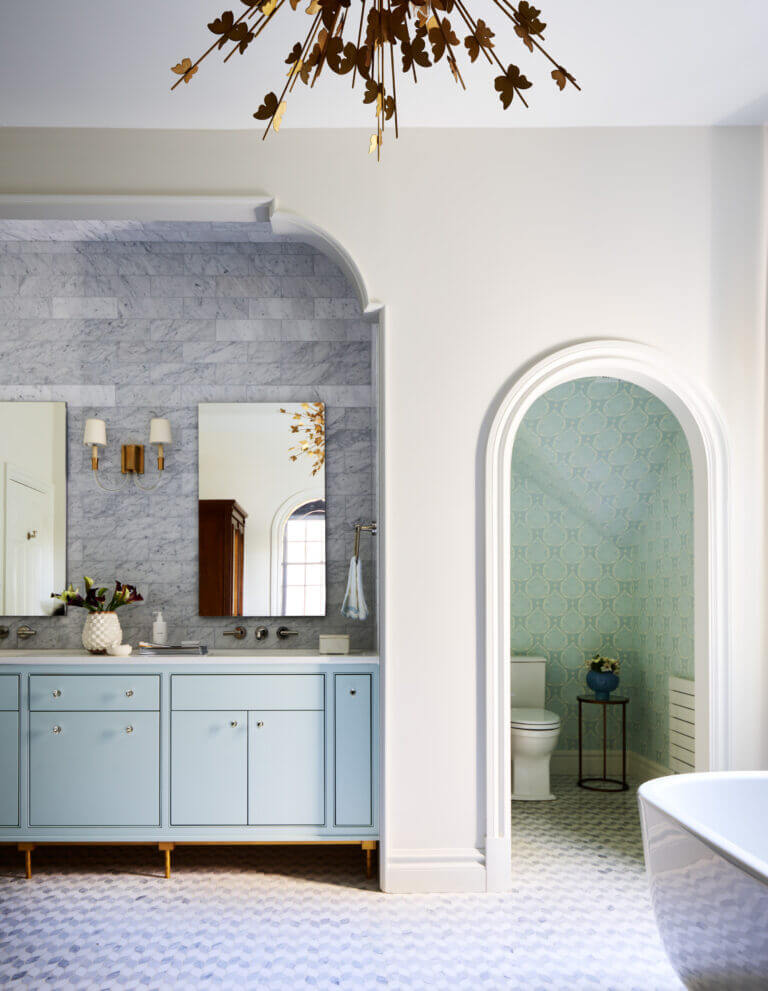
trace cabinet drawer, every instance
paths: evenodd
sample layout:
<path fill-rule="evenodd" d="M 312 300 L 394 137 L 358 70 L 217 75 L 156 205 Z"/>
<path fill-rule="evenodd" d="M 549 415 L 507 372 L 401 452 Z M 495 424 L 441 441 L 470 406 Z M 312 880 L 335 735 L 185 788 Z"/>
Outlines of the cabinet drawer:
<path fill-rule="evenodd" d="M 154 712 L 91 712 L 77 711 L 56 713 L 34 712 L 30 714 L 30 764 L 29 777 L 30 799 L 30 824 L 34 826 L 155 826 L 159 824 L 159 715 Z"/>
<path fill-rule="evenodd" d="M 0 711 L 18 711 L 19 707 L 19 680 L 17 675 L 2 675 L 0 678 Z"/>
<path fill-rule="evenodd" d="M 173 710 L 324 710 L 324 675 L 279 675 L 172 675 L 171 699 Z"/>
<path fill-rule="evenodd" d="M 34 711 L 62 710 L 67 711 L 89 710 L 93 711 L 138 710 L 159 710 L 159 677 L 152 675 L 32 675 L 30 679 L 30 709 Z"/>

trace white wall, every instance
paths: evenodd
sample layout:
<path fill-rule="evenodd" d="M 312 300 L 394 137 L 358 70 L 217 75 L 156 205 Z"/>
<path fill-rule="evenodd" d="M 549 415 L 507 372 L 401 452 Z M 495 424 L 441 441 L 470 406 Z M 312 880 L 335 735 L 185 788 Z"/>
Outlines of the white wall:
<path fill-rule="evenodd" d="M 282 208 L 295 211 L 336 236 L 360 266 L 371 294 L 387 303 L 387 330 L 381 353 L 385 378 L 386 533 L 387 767 L 387 885 L 392 888 L 476 885 L 480 872 L 467 868 L 484 837 L 479 710 L 482 638 L 482 463 L 485 434 L 496 403 L 515 375 L 542 353 L 588 337 L 628 338 L 657 346 L 713 395 L 723 414 L 733 454 L 734 644 L 734 760 L 738 767 L 768 766 L 768 711 L 764 665 L 764 477 L 765 277 L 763 133 L 758 129 L 670 129 L 404 131 L 398 144 L 388 139 L 382 165 L 366 157 L 366 136 L 356 131 L 286 131 L 262 144 L 258 132 L 194 133 L 8 130 L 0 133 L 3 193 L 275 193 Z"/>

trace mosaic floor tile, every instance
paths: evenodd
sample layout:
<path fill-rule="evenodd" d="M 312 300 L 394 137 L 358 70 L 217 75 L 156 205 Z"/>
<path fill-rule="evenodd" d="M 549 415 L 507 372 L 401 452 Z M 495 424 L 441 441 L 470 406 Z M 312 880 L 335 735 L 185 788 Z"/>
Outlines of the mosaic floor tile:
<path fill-rule="evenodd" d="M 681 988 L 660 946 L 648 896 L 634 793 L 605 796 L 579 791 L 568 778 L 554 780 L 555 803 L 516 803 L 513 809 L 515 888 L 505 895 L 384 895 L 362 877 L 360 850 L 349 848 L 196 847 L 176 850 L 172 881 L 162 879 L 160 855 L 152 847 L 46 848 L 34 852 L 35 877 L 26 883 L 16 850 L 0 849 L 0 989 L 153 989 L 168 991 L 191 988 L 362 991 L 379 988 L 556 991 L 670 991 Z"/>

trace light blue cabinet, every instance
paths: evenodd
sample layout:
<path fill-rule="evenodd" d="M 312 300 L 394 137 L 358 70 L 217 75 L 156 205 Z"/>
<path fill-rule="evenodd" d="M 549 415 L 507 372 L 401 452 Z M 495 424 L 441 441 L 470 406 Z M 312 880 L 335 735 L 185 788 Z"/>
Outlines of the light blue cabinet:
<path fill-rule="evenodd" d="M 19 822 L 19 714 L 15 711 L 0 711 L 0 826 L 17 826 Z"/>
<path fill-rule="evenodd" d="M 118 826 L 159 825 L 159 716 L 152 712 L 78 712 L 31 712 L 29 725 L 30 793 L 30 826 Z"/>
<path fill-rule="evenodd" d="M 254 825 L 322 825 L 324 821 L 325 767 L 324 713 L 316 711 L 265 711 L 249 711 L 249 741 L 248 822 Z"/>
<path fill-rule="evenodd" d="M 176 825 L 246 825 L 248 812 L 247 789 L 248 761 L 248 713 L 240 710 L 220 711 L 174 711 L 172 715 L 171 736 L 171 824 Z"/>
<path fill-rule="evenodd" d="M 207 842 L 361 842 L 369 850 L 378 837 L 377 781 L 378 667 L 374 662 L 327 659 L 191 659 L 91 660 L 3 659 L 0 652 L 0 843 L 144 842 L 165 844 Z"/>
<path fill-rule="evenodd" d="M 367 826 L 373 823 L 373 798 L 372 705 L 371 676 L 367 674 L 335 674 L 335 826 Z"/>

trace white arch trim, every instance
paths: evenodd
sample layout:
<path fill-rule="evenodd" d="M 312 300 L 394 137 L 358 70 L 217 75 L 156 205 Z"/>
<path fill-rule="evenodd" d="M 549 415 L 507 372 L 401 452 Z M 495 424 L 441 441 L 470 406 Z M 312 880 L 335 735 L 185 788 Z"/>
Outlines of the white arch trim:
<path fill-rule="evenodd" d="M 712 399 L 672 363 L 668 355 L 652 347 L 622 340 L 593 340 L 564 348 L 536 362 L 518 377 L 502 401 L 492 423 L 487 441 L 485 471 L 485 733 L 485 859 L 487 891 L 502 891 L 511 888 L 511 800 L 509 718 L 509 664 L 511 631 L 510 598 L 511 461 L 514 441 L 522 419 L 534 401 L 554 387 L 580 377 L 604 376 L 628 380 L 658 396 L 678 418 L 690 446 L 694 475 L 695 671 L 697 686 L 697 769 L 728 770 L 731 757 L 730 670 L 729 453 L 722 421 Z"/>

